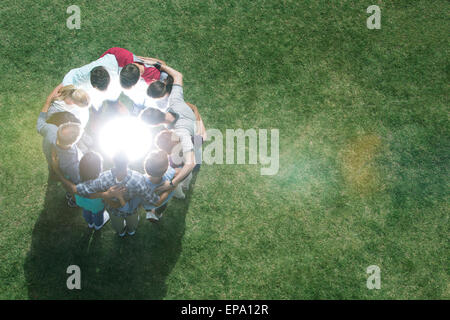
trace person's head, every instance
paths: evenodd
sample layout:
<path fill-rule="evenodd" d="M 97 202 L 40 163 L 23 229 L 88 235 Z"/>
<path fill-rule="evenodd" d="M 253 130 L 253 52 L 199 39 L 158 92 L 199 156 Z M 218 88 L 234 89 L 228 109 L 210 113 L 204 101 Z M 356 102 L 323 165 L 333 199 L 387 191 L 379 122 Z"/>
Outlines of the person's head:
<path fill-rule="evenodd" d="M 178 136 L 174 131 L 170 130 L 162 130 L 156 137 L 156 145 L 162 150 L 169 154 L 171 153 L 173 149 L 180 141 L 179 137 Z"/>
<path fill-rule="evenodd" d="M 165 113 L 159 110 L 160 109 L 153 108 L 149 108 L 145 109 L 140 115 L 141 120 L 150 125 L 157 125 L 165 122 Z"/>
<path fill-rule="evenodd" d="M 135 64 L 131 63 L 129 64 L 128 64 L 121 70 L 120 75 L 120 83 L 123 88 L 128 89 L 135 85 L 138 81 L 140 77 L 140 70 Z"/>
<path fill-rule="evenodd" d="M 68 85 L 63 87 L 59 90 L 59 94 L 54 100 L 64 101 L 69 104 L 75 104 L 79 106 L 80 107 L 87 107 L 89 104 L 90 100 L 89 96 L 85 90 L 81 89 L 77 89 L 72 85 Z"/>
<path fill-rule="evenodd" d="M 163 176 L 167 170 L 169 165 L 168 156 L 166 152 L 162 150 L 157 150 L 159 151 L 153 151 L 146 159 L 144 163 L 144 167 L 146 172 L 149 176 L 158 178 Z"/>
<path fill-rule="evenodd" d="M 79 165 L 79 169 L 80 177 L 82 181 L 94 180 L 94 179 L 98 178 L 103 168 L 103 160 L 100 154 L 91 151 L 85 154 L 81 159 Z"/>
<path fill-rule="evenodd" d="M 89 106 L 90 100 L 89 96 L 86 91 L 85 91 L 81 89 L 76 89 L 72 94 L 71 99 L 74 103 L 80 107 L 85 107 Z"/>
<path fill-rule="evenodd" d="M 69 122 L 76 123 L 80 124 L 81 123 L 79 119 L 72 113 L 65 111 L 63 112 L 57 112 L 52 114 L 46 121 L 47 123 L 55 125 L 59 127 L 61 125 Z"/>
<path fill-rule="evenodd" d="M 115 154 L 113 158 L 114 169 L 119 173 L 126 173 L 127 171 L 129 160 L 125 152 L 119 152 Z"/>
<path fill-rule="evenodd" d="M 102 66 L 98 66 L 94 68 L 93 68 L 90 73 L 90 79 L 91 85 L 101 91 L 105 91 L 107 88 L 110 82 L 110 76 L 107 70 Z"/>
<path fill-rule="evenodd" d="M 171 91 L 173 82 L 173 79 L 170 75 L 165 81 L 161 81 L 159 80 L 152 82 L 149 86 L 147 90 L 147 95 L 152 98 L 155 99 L 159 99 L 164 98 L 164 97 L 169 95 Z"/>
<path fill-rule="evenodd" d="M 57 144 L 61 147 L 70 147 L 76 143 L 78 141 L 82 134 L 82 129 L 80 124 L 76 123 L 69 122 L 63 124 L 58 127 L 57 134 Z"/>

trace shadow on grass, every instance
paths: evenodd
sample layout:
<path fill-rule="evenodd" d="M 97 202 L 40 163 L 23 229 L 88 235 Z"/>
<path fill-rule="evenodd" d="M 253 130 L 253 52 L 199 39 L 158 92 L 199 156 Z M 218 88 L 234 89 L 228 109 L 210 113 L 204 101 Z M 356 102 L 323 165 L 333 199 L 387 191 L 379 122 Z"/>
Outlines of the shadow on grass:
<path fill-rule="evenodd" d="M 153 224 L 145 220 L 144 212 L 140 211 L 141 218 L 137 233 L 132 237 L 119 238 L 112 229 L 109 222 L 103 229 L 95 232 L 88 228 L 81 216 L 81 209 L 68 209 L 64 202 L 64 193 L 59 185 L 49 180 L 45 198 L 44 208 L 40 214 L 33 231 L 31 248 L 26 258 L 25 271 L 30 299 L 163 299 L 167 293 L 166 279 L 177 261 L 181 251 L 181 243 L 185 230 L 185 219 L 196 178 L 195 174 L 190 189 L 186 194 L 186 199 L 182 200 L 174 199 L 170 201 L 163 218 L 158 224 Z M 71 275 L 65 272 L 70 265 L 78 265 L 81 270 L 81 290 L 69 290 L 66 285 L 67 278 Z"/>

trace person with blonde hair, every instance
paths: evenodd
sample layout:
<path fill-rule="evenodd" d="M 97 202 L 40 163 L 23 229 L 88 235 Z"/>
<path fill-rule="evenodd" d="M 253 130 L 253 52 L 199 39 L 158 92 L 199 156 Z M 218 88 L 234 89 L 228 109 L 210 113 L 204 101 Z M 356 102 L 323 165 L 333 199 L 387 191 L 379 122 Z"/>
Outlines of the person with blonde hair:
<path fill-rule="evenodd" d="M 80 121 L 83 128 L 87 125 L 89 118 L 89 110 L 90 98 L 86 91 L 82 89 L 78 89 L 73 85 L 69 85 L 61 87 L 58 91 L 53 93 L 50 102 L 50 106 L 48 110 L 48 117 L 57 112 L 62 112 L 66 111 L 71 113 L 75 115 Z"/>

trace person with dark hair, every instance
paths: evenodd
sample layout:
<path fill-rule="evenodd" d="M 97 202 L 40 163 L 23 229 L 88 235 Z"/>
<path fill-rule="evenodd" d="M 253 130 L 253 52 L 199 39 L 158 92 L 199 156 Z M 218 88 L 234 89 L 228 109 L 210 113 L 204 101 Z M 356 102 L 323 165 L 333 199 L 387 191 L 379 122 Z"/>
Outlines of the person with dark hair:
<path fill-rule="evenodd" d="M 168 155 L 165 151 L 159 150 L 151 153 L 146 159 L 144 163 L 145 175 L 147 186 L 150 190 L 154 190 L 165 181 L 170 181 L 176 175 L 176 170 L 169 166 Z M 167 208 L 167 203 L 174 194 L 173 190 L 163 192 L 160 196 L 160 205 L 156 207 L 151 204 L 143 203 L 143 206 L 146 211 L 146 218 L 152 222 L 157 222 L 162 217 L 163 211 Z"/>
<path fill-rule="evenodd" d="M 154 58 L 150 58 L 137 56 L 128 50 L 118 47 L 114 47 L 107 50 L 102 56 L 109 54 L 115 56 L 120 69 L 120 83 L 124 94 L 128 96 L 133 102 L 133 109 L 131 113 L 137 116 L 142 109 L 151 106 L 155 106 L 153 100 L 148 98 L 146 92 L 148 85 L 156 81 L 164 81 L 168 74 L 160 71 L 160 65 L 166 65 L 164 61 Z"/>
<path fill-rule="evenodd" d="M 70 70 L 65 76 L 62 83 L 59 87 L 71 85 L 78 89 L 82 89 L 87 93 L 90 98 L 90 104 L 97 110 L 99 110 L 105 100 L 113 101 L 117 101 L 121 92 L 119 81 L 119 67 L 115 57 L 111 54 L 106 54 L 98 59 L 84 66 Z"/>
<path fill-rule="evenodd" d="M 184 159 L 182 146 L 180 142 L 180 137 L 172 130 L 163 130 L 158 133 L 155 140 L 156 146 L 162 150 L 170 156 L 168 158 L 170 167 L 173 168 L 178 172 L 184 167 Z M 177 185 L 175 189 L 174 196 L 179 199 L 185 198 L 185 193 L 184 195 L 183 189 L 188 190 L 190 182 L 192 178 L 192 173 L 189 173 L 186 178 Z"/>
<path fill-rule="evenodd" d="M 154 108 L 145 109 L 140 116 L 142 120 L 151 125 L 165 124 L 168 129 L 172 129 L 178 138 L 182 150 L 183 160 L 183 166 L 177 176 L 169 182 L 165 181 L 163 185 L 157 188 L 157 192 L 161 192 L 166 190 L 171 187 L 175 187 L 189 176 L 195 167 L 196 163 L 200 163 L 201 157 L 195 160 L 194 150 L 201 148 L 201 144 L 195 137 L 198 131 L 196 122 L 198 121 L 196 114 L 199 116 L 197 108 L 189 105 L 184 101 L 183 86 L 183 77 L 181 73 L 166 65 L 161 67 L 161 70 L 167 72 L 174 80 L 171 92 L 169 96 L 168 103 L 169 107 L 163 117 L 161 112 L 156 112 Z M 199 127 L 204 127 L 200 117 Z M 194 141 L 197 144 L 194 146 Z"/>
<path fill-rule="evenodd" d="M 166 65 L 164 61 L 155 58 L 139 57 L 133 54 L 133 53 L 126 49 L 118 47 L 113 47 L 104 52 L 101 57 L 109 54 L 114 56 L 116 58 L 119 68 L 123 68 L 120 72 L 120 82 L 123 88 L 129 89 L 135 85 L 141 78 L 148 84 L 160 79 L 160 65 Z"/>
<path fill-rule="evenodd" d="M 109 193 L 105 193 L 109 196 L 102 195 L 96 198 L 83 197 L 77 194 L 75 194 L 76 204 L 83 209 L 83 216 L 88 225 L 89 228 L 95 228 L 96 231 L 100 229 L 110 220 L 109 213 L 105 209 L 104 200 L 101 196 L 105 197 L 107 199 L 112 198 L 111 192 L 115 195 L 124 206 L 125 203 L 121 194 L 119 193 L 116 194 L 117 188 L 110 188 Z M 79 169 L 81 182 L 86 182 L 97 179 L 102 171 L 103 165 L 103 160 L 99 153 L 93 152 L 87 152 L 82 158 L 79 163 Z M 68 180 L 64 178 L 60 179 L 66 187 L 73 192 L 76 193 L 76 186 Z M 55 171 L 58 172 L 59 168 L 58 166 L 54 166 Z M 122 188 L 120 192 L 125 192 Z"/>
<path fill-rule="evenodd" d="M 167 123 L 172 119 L 168 117 L 171 115 L 167 113 L 167 114 L 163 112 L 158 109 L 150 107 L 141 112 L 140 117 L 141 120 L 150 125 L 157 125 L 165 123 Z M 168 119 L 165 118 L 167 117 Z"/>
<path fill-rule="evenodd" d="M 76 204 L 83 209 L 83 217 L 88 224 L 89 228 L 95 228 L 96 231 L 100 229 L 110 220 L 109 214 L 105 209 L 104 200 L 101 198 L 95 198 L 93 199 L 80 196 L 75 194 Z M 84 155 L 79 164 L 79 169 L 81 182 L 86 182 L 98 178 L 102 170 L 103 159 L 97 152 L 89 152 Z M 123 198 L 119 197 L 123 203 Z"/>
<path fill-rule="evenodd" d="M 152 82 L 148 87 L 147 90 L 147 95 L 152 98 L 155 99 L 162 99 L 167 98 L 170 94 L 172 88 L 173 82 L 173 77 L 169 76 L 163 81 L 161 80 Z"/>
<path fill-rule="evenodd" d="M 121 152 L 113 157 L 113 168 L 101 173 L 97 179 L 81 183 L 76 186 L 76 193 L 82 196 L 104 192 L 113 186 L 124 187 L 125 191 L 123 195 L 125 205 L 118 208 L 111 206 L 107 201 L 106 207 L 110 215 L 112 226 L 119 236 L 123 237 L 127 232 L 130 236 L 135 234 L 139 219 L 137 211 L 141 201 L 158 206 L 160 198 L 157 194 L 147 188 L 144 176 L 140 173 L 128 168 L 128 159 L 125 153 Z"/>
<path fill-rule="evenodd" d="M 77 194 L 77 189 L 75 184 L 69 180 L 65 178 L 55 160 L 53 163 L 53 168 L 60 177 L 60 179 L 66 189 L 71 193 L 75 194 L 76 204 L 83 209 L 83 216 L 88 225 L 89 228 L 101 229 L 110 219 L 109 213 L 105 209 L 105 201 L 114 207 L 126 205 L 122 195 L 125 193 L 125 188 L 114 186 L 110 187 L 107 191 L 87 194 L 84 196 Z M 93 152 L 87 152 L 82 158 L 79 163 L 79 170 L 82 183 L 88 183 L 98 178 L 103 168 L 103 160 L 99 153 Z M 120 202 L 116 203 L 115 198 Z"/>
<path fill-rule="evenodd" d="M 73 113 L 66 111 L 62 111 L 64 112 L 56 112 L 49 115 L 46 121 L 47 124 L 52 124 L 58 127 L 60 125 L 68 122 L 77 123 L 81 124 L 81 122 Z"/>
<path fill-rule="evenodd" d="M 95 88 L 101 91 L 105 91 L 107 89 L 111 79 L 109 74 L 105 67 L 101 66 L 96 66 L 98 67 L 93 68 L 90 73 L 90 82 L 93 88 Z"/>
<path fill-rule="evenodd" d="M 125 65 L 122 69 L 120 73 L 120 82 L 121 86 L 125 89 L 129 89 L 133 87 L 139 80 L 141 75 L 140 71 L 137 65 L 132 63 Z"/>

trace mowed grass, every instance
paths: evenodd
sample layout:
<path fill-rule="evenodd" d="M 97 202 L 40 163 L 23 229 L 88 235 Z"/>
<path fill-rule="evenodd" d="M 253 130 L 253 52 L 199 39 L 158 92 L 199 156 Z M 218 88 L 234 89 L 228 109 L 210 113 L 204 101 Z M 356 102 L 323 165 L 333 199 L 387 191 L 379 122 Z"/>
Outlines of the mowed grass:
<path fill-rule="evenodd" d="M 449 78 L 449 1 L 274 1 L 75 1 L 81 9 L 81 30 L 69 30 L 66 25 L 68 3 L 53 0 L 31 1 L 2 0 L 0 6 L 0 299 L 446 299 L 450 298 L 449 271 L 449 133 L 448 114 Z M 109 225 L 94 234 L 87 229 L 79 210 L 65 207 L 63 188 L 47 179 L 48 173 L 35 123 L 46 97 L 70 69 L 89 63 L 111 46 L 121 46 L 139 55 L 159 57 L 184 74 L 185 99 L 197 105 L 208 129 L 280 129 L 280 170 L 276 176 L 260 176 L 261 165 L 203 165 L 185 201 L 172 200 L 159 226 L 142 220 L 134 238 L 117 239 Z M 82 290 L 66 289 L 67 266 L 74 264 L 82 268 Z M 372 264 L 381 267 L 381 290 L 366 289 L 366 268 Z M 382 30 L 366 29 L 367 7 L 372 4 L 380 5 Z"/>

